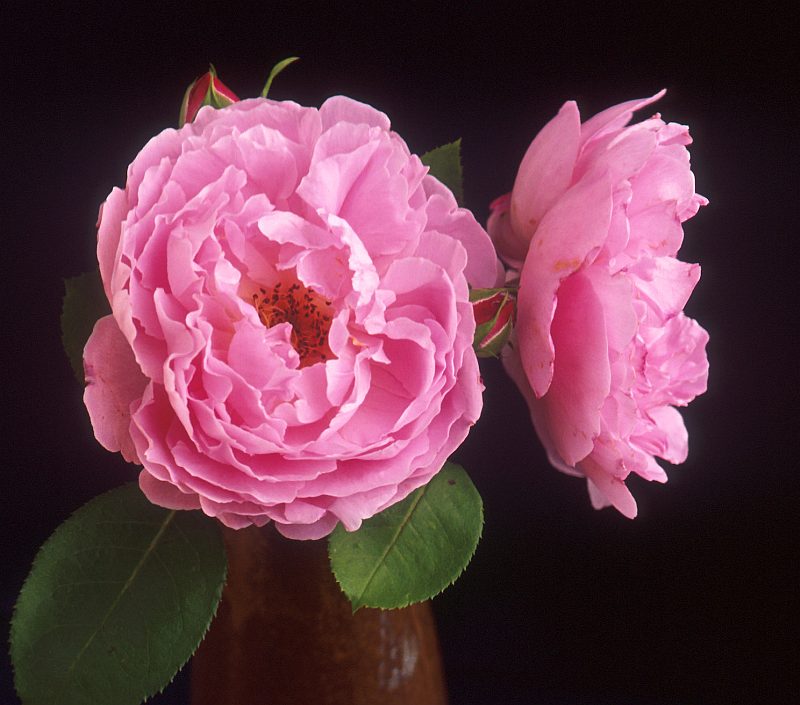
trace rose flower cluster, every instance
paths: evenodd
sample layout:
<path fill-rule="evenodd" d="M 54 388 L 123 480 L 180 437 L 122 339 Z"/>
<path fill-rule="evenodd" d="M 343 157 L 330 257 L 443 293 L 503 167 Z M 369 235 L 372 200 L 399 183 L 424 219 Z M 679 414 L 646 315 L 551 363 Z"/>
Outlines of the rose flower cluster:
<path fill-rule="evenodd" d="M 188 123 L 154 136 L 130 165 L 125 190 L 114 189 L 100 210 L 97 259 L 113 314 L 98 321 L 85 349 L 86 403 L 99 442 L 141 466 L 140 487 L 151 501 L 167 508 L 200 509 L 233 529 L 273 521 L 285 536 L 301 539 L 325 537 L 340 521 L 348 531 L 432 479 L 481 415 L 483 390 L 473 343 L 476 325 L 469 289 L 488 289 L 476 311 L 494 311 L 487 328 L 495 345 L 505 344 L 503 362 L 529 403 L 533 423 L 555 468 L 587 478 L 592 502 L 634 517 L 637 507 L 624 482 L 630 472 L 649 480 L 667 480 L 655 456 L 677 464 L 687 457 L 687 433 L 677 409 L 706 389 L 706 332 L 681 312 L 699 277 L 699 267 L 676 260 L 684 222 L 706 201 L 695 193 L 687 151 L 688 129 L 656 117 L 628 126 L 632 113 L 658 98 L 623 103 L 581 123 L 577 107 L 570 101 L 533 141 L 519 168 L 513 191 L 493 202 L 487 233 L 409 149 L 380 111 L 342 96 L 329 99 L 318 109 L 264 99 L 241 101 L 226 92 L 218 110 L 187 98 Z M 509 268 L 504 280 L 497 254 Z"/>

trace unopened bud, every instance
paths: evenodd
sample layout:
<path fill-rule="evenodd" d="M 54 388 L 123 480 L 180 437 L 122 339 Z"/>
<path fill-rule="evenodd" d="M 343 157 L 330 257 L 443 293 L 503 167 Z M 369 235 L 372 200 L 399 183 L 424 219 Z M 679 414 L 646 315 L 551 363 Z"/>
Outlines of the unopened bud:
<path fill-rule="evenodd" d="M 185 123 L 193 121 L 201 107 L 209 105 L 215 108 L 224 108 L 240 100 L 217 76 L 216 71 L 212 65 L 208 71 L 193 82 L 186 90 L 181 106 L 179 118 L 179 127 L 182 127 Z"/>
<path fill-rule="evenodd" d="M 512 330 L 516 303 L 515 296 L 507 289 L 475 289 L 470 292 L 470 299 L 472 303 L 476 326 L 473 347 L 478 357 L 497 357 L 509 338 Z"/>

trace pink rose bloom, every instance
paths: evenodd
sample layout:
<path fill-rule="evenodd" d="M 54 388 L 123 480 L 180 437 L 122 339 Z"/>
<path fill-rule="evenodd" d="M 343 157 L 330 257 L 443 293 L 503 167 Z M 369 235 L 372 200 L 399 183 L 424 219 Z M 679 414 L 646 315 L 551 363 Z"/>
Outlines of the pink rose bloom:
<path fill-rule="evenodd" d="M 430 480 L 480 415 L 482 386 L 472 344 L 475 326 L 467 286 L 493 286 L 497 262 L 491 241 L 469 211 L 459 208 L 451 192 L 431 176 L 378 110 L 343 97 L 333 97 L 318 110 L 264 99 L 242 101 L 220 110 L 202 107 L 194 123 L 156 135 L 129 166 L 126 190 L 114 189 L 100 211 L 97 258 L 113 314 L 97 322 L 85 349 L 86 403 L 99 443 L 142 465 L 140 487 L 152 502 L 169 508 L 200 509 L 233 528 L 274 521 L 282 534 L 307 540 L 327 535 L 339 521 L 349 530 Z"/>
<path fill-rule="evenodd" d="M 662 121 L 659 116 L 628 126 L 633 112 L 661 97 L 663 91 L 652 98 L 617 104 L 581 124 L 576 102 L 568 101 L 532 142 L 521 163 L 512 192 L 494 201 L 488 228 L 502 258 L 520 278 L 515 345 L 504 356 L 505 367 L 528 401 L 533 423 L 553 465 L 567 474 L 586 477 L 591 501 L 596 508 L 612 505 L 628 518 L 636 517 L 636 503 L 624 482 L 631 471 L 648 480 L 666 482 L 667 476 L 655 456 L 676 464 L 686 460 L 688 449 L 687 433 L 677 406 L 684 406 L 706 389 L 708 370 L 706 354 L 707 332 L 681 312 L 700 276 L 700 267 L 674 258 L 683 239 L 682 223 L 708 201 L 696 194 L 686 146 L 691 142 L 687 127 Z"/>

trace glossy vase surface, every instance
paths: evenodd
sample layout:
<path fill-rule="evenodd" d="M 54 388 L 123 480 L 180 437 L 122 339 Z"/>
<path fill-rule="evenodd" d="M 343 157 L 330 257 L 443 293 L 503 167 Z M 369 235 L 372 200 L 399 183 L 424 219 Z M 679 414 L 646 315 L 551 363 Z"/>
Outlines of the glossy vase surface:
<path fill-rule="evenodd" d="M 329 568 L 326 541 L 291 541 L 280 536 L 271 526 L 224 532 L 229 561 L 227 582 L 216 618 L 191 663 L 192 705 L 446 705 L 446 696 L 436 629 L 428 602 L 397 610 L 361 609 L 353 615 L 349 602 L 338 587 Z"/>

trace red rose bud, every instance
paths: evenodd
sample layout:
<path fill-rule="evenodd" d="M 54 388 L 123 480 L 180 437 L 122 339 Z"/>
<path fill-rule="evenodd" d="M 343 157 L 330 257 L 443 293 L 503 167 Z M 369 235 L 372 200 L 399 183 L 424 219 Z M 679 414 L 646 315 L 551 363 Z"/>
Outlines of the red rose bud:
<path fill-rule="evenodd" d="M 195 80 L 186 90 L 181 106 L 179 120 L 179 127 L 182 127 L 185 123 L 193 121 L 201 107 L 209 105 L 215 108 L 223 108 L 240 100 L 218 77 L 212 64 L 210 70 Z"/>
<path fill-rule="evenodd" d="M 506 289 L 475 289 L 470 292 L 470 299 L 472 303 L 476 326 L 473 347 L 478 357 L 497 357 L 508 340 L 512 329 L 516 302 L 515 297 Z"/>

